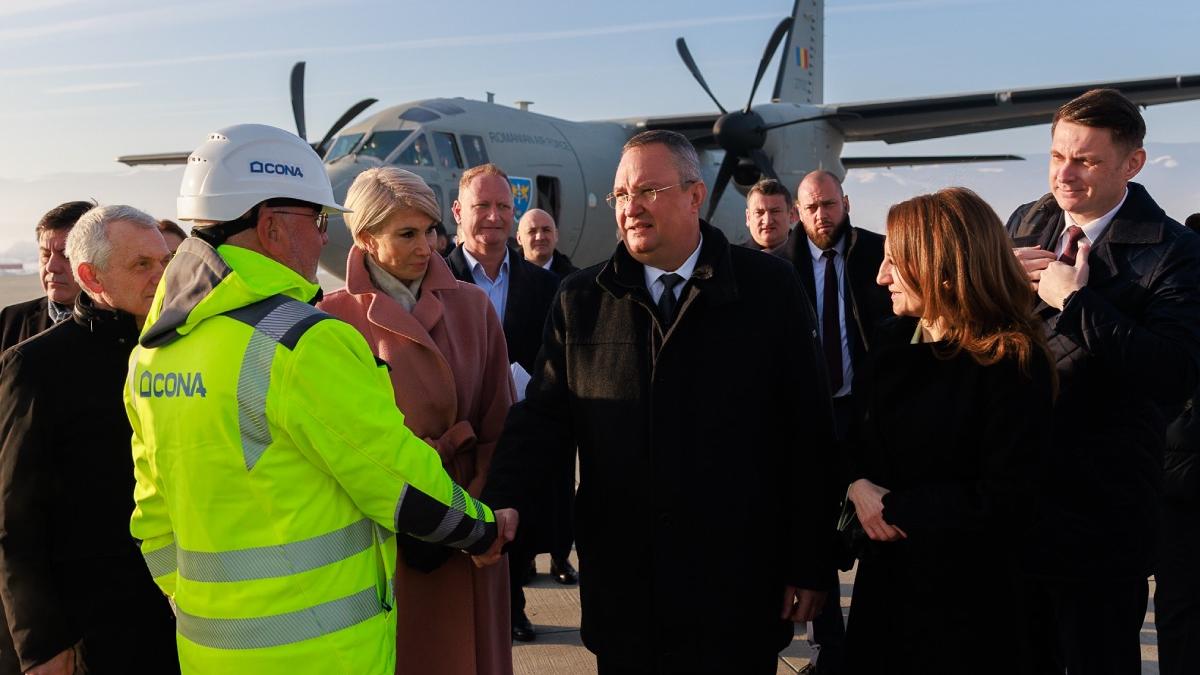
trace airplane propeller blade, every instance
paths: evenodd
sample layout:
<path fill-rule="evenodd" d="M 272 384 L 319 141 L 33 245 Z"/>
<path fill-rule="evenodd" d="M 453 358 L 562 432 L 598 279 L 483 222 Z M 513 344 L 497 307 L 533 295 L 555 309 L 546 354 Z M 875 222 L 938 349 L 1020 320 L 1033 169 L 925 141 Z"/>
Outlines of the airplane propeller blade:
<path fill-rule="evenodd" d="M 378 99 L 369 98 L 360 101 L 349 108 L 331 127 L 326 134 L 314 148 L 318 155 L 323 157 L 331 141 L 338 132 L 359 114 L 364 110 L 375 103 Z"/>
<path fill-rule="evenodd" d="M 681 37 L 676 40 L 677 51 L 693 76 L 707 94 L 708 94 L 722 114 L 727 114 L 726 110 L 720 103 L 710 89 L 695 62 L 686 44 L 685 39 Z"/>
<path fill-rule="evenodd" d="M 304 77 L 306 64 L 303 60 L 295 64 L 292 69 L 290 79 L 291 101 L 298 134 L 300 138 L 307 140 L 304 107 Z"/>
<path fill-rule="evenodd" d="M 791 17 L 784 19 L 777 25 L 768 42 L 760 62 L 750 93 L 748 100 L 743 112 L 748 114 L 751 110 L 753 99 L 757 89 L 774 54 L 778 48 L 781 41 L 791 28 Z"/>
<path fill-rule="evenodd" d="M 739 158 L 735 153 L 727 152 L 721 165 L 717 176 L 713 184 L 713 189 L 709 199 L 709 207 L 705 219 L 711 221 L 721 197 L 733 173 L 739 162 Z"/>
<path fill-rule="evenodd" d="M 750 152 L 750 156 L 763 175 L 772 179 L 778 180 L 778 176 L 774 170 L 771 160 L 762 149 L 754 149 Z"/>

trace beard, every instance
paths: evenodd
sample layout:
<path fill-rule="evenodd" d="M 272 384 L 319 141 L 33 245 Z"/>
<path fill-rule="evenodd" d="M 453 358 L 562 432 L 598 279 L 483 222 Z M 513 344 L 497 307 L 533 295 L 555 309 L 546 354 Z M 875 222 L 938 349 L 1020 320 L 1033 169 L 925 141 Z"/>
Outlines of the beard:
<path fill-rule="evenodd" d="M 829 234 L 823 234 L 814 229 L 808 233 L 810 238 L 815 245 L 822 250 L 826 250 L 833 247 L 842 237 L 845 232 L 849 229 L 849 215 L 848 212 Z"/>

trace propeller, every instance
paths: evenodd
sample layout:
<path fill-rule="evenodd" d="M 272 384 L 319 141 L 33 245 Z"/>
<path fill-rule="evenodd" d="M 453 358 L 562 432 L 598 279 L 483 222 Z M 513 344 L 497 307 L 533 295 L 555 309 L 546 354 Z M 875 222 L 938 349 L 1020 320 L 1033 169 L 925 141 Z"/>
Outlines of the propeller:
<path fill-rule="evenodd" d="M 290 86 L 291 100 L 298 136 L 307 141 L 307 132 L 305 120 L 304 87 L 304 81 L 306 62 L 300 61 L 293 66 L 290 77 Z M 367 108 L 378 101 L 374 98 L 367 98 L 356 103 L 344 112 L 330 128 L 318 143 L 311 145 L 319 156 L 323 156 L 337 133 Z"/>
<path fill-rule="evenodd" d="M 712 189 L 706 219 L 712 218 L 730 179 L 745 171 L 757 171 L 759 175 L 778 179 L 771 160 L 763 150 L 768 131 L 788 125 L 834 118 L 847 115 L 834 113 L 769 125 L 753 109 L 753 99 L 773 56 L 793 26 L 791 17 L 781 20 L 772 33 L 763 52 L 745 107 L 731 112 L 725 109 L 710 89 L 682 37 L 676 40 L 676 47 L 686 67 L 722 113 L 714 124 L 711 139 L 726 151 Z"/>

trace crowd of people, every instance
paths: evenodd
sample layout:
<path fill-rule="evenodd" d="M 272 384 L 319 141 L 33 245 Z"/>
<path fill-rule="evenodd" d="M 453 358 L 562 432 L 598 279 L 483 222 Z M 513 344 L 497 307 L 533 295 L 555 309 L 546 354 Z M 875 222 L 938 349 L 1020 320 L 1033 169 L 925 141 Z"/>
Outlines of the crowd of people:
<path fill-rule="evenodd" d="M 1060 107 L 1052 122 L 1048 193 L 1002 219 L 977 193 L 955 186 L 892 205 L 883 235 L 850 225 L 850 202 L 836 173 L 809 172 L 794 190 L 766 177 L 747 192 L 747 241 L 738 246 L 698 215 L 708 196 L 695 148 L 677 132 L 645 130 L 625 143 L 610 196 L 619 240 L 609 260 L 579 271 L 559 250 L 553 214 L 532 208 L 518 220 L 504 169 L 488 163 L 465 170 L 453 205 L 457 244 L 448 244 L 436 193 L 416 174 L 388 165 L 361 172 L 339 205 L 317 154 L 299 137 L 271 127 L 241 124 L 211 133 L 186 167 L 177 216 L 191 231 L 128 206 L 65 202 L 36 225 L 44 296 L 0 311 L 0 674 L 171 673 L 512 674 L 512 642 L 537 639 L 522 593 L 537 553 L 550 553 L 553 579 L 580 587 L 583 640 L 603 675 L 666 673 L 776 673 L 778 655 L 804 623 L 815 655 L 805 672 L 825 674 L 925 673 L 1139 674 L 1140 633 L 1153 574 L 1161 673 L 1200 673 L 1200 429 L 1192 406 L 1200 386 L 1200 236 L 1167 215 L 1134 179 L 1146 162 L 1140 111 L 1116 90 L 1092 90 Z M 322 295 L 315 273 L 331 215 L 341 213 L 352 240 L 341 289 Z M 848 620 L 843 621 L 838 572 L 857 566 Z M 252 172 L 265 158 L 295 171 Z M 771 348 L 742 357 L 732 350 L 745 343 Z"/>

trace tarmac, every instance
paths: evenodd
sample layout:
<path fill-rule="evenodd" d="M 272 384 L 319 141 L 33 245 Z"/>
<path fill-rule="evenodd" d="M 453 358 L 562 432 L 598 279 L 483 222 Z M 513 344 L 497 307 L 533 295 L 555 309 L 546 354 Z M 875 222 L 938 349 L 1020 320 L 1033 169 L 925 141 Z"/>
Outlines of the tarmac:
<path fill-rule="evenodd" d="M 540 555 L 536 562 L 539 573 L 535 580 L 526 587 L 527 615 L 535 627 L 537 639 L 530 643 L 514 643 L 513 660 L 515 675 L 593 675 L 596 671 L 595 657 L 582 646 L 579 630 L 581 609 L 577 587 L 557 584 L 548 576 L 549 556 Z M 37 275 L 0 275 L 0 307 L 37 297 L 41 291 Z M 807 643 L 804 626 L 797 626 L 796 635 L 791 645 L 780 656 L 777 671 L 778 675 L 794 674 L 809 663 L 812 653 Z M 1152 601 L 1141 634 L 1143 675 L 1158 675 L 1157 635 L 1154 625 L 1154 611 Z M 842 614 L 848 613 L 855 575 L 853 571 L 841 574 Z M 339 286 L 336 279 L 321 279 L 325 287 Z M 691 657 L 698 663 L 705 659 L 702 653 Z M 1152 597 L 1155 582 L 1151 579 L 1150 585 Z"/>
<path fill-rule="evenodd" d="M 577 587 L 559 585 L 548 576 L 549 555 L 540 555 L 535 562 L 539 573 L 532 583 L 526 586 L 527 614 L 537 633 L 536 641 L 528 643 L 513 642 L 514 675 L 592 675 L 596 673 L 596 659 L 582 644 L 579 631 L 580 619 L 580 605 Z M 806 627 L 798 624 L 793 642 L 779 657 L 777 675 L 793 675 L 810 662 L 812 652 L 807 644 Z M 1159 669 L 1152 600 L 1141 633 L 1142 659 L 1142 675 L 1158 675 Z M 848 615 L 854 580 L 854 570 L 840 574 L 843 618 Z M 704 660 L 704 654 L 696 654 L 692 657 L 698 664 Z M 985 655 L 988 659 L 1003 658 L 1003 655 Z M 1150 591 L 1153 597 L 1154 582 L 1151 578 Z"/>

